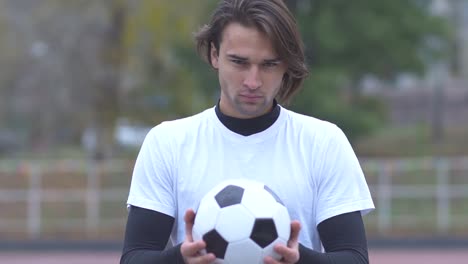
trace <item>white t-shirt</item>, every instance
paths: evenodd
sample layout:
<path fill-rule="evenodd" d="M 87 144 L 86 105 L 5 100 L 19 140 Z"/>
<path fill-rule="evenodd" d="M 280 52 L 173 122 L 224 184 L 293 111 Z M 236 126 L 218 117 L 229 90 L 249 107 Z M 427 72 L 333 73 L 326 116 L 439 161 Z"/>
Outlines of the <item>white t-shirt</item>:
<path fill-rule="evenodd" d="M 359 163 L 344 133 L 334 124 L 311 117 L 298 114 L 282 107 L 280 115 L 273 125 L 261 132 L 248 136 L 237 134 L 226 128 L 217 117 L 213 107 L 193 116 L 173 121 L 166 121 L 155 127 L 148 133 L 136 161 L 127 204 L 161 212 L 176 219 L 171 238 L 173 244 L 182 243 L 185 237 L 184 213 L 189 208 L 196 209 L 199 201 L 208 191 L 223 180 L 235 178 L 247 178 L 261 181 L 270 187 L 280 198 L 286 206 L 292 219 L 300 220 L 302 226 L 298 241 L 305 246 L 321 252 L 321 244 L 317 229 L 319 223 L 331 217 L 348 212 L 361 211 L 363 215 L 375 208 L 365 179 Z"/>

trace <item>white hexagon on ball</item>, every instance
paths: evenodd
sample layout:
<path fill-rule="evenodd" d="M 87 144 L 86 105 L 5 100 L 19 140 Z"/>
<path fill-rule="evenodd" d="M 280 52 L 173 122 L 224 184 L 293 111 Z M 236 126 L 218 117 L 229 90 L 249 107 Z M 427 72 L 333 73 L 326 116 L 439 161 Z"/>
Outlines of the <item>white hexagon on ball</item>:
<path fill-rule="evenodd" d="M 242 198 L 242 204 L 257 218 L 272 218 L 272 205 L 276 205 L 277 203 L 273 196 L 272 196 L 265 190 L 252 189 L 248 188 L 245 192 Z"/>
<path fill-rule="evenodd" d="M 249 239 L 244 240 L 240 241 L 229 244 L 227 250 L 225 258 L 227 259 L 229 264 L 258 264 L 263 263 L 263 254 L 262 249 L 257 246 L 253 241 Z"/>
<path fill-rule="evenodd" d="M 249 238 L 255 219 L 253 215 L 241 204 L 237 204 L 224 208 L 220 212 L 218 218 L 217 224 L 215 228 L 224 239 L 230 242 L 233 242 Z M 244 228 L 249 227 L 251 228 Z"/>

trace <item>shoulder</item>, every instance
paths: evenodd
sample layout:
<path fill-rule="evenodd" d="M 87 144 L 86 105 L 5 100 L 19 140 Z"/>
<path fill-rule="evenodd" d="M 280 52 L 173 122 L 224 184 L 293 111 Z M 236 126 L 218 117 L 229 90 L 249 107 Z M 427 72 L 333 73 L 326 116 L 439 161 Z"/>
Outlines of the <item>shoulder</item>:
<path fill-rule="evenodd" d="M 286 115 L 288 127 L 290 129 L 296 133 L 302 134 L 305 136 L 316 138 L 321 140 L 328 139 L 332 139 L 338 137 L 344 136 L 343 131 L 335 124 L 329 121 L 324 120 L 314 117 L 298 113 L 288 109 L 282 108 Z"/>
<path fill-rule="evenodd" d="M 168 121 L 164 121 L 157 125 L 152 128 L 147 135 L 147 138 L 150 138 L 152 140 L 176 140 L 179 138 L 183 138 L 192 132 L 197 130 L 201 126 L 205 124 L 210 121 L 210 116 L 214 114 L 214 110 L 211 108 L 204 111 L 194 115 L 187 117 Z"/>

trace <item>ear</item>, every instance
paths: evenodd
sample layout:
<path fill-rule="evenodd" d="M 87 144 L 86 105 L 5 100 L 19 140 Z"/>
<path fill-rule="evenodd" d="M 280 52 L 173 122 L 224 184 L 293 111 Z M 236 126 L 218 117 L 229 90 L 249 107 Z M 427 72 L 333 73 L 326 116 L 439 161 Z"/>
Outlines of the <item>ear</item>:
<path fill-rule="evenodd" d="M 216 69 L 218 69 L 219 62 L 219 58 L 218 54 L 219 54 L 213 43 L 211 43 L 211 55 L 210 53 L 211 61 L 211 65 Z"/>

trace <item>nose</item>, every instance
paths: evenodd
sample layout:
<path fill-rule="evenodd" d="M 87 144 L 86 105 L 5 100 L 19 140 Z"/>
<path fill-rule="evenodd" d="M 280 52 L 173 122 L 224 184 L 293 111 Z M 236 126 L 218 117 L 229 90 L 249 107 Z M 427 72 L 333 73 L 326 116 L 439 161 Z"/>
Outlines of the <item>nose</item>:
<path fill-rule="evenodd" d="M 259 88 L 262 84 L 260 73 L 258 67 L 254 66 L 252 66 L 248 71 L 246 76 L 244 80 L 244 86 L 251 90 L 254 90 Z"/>

